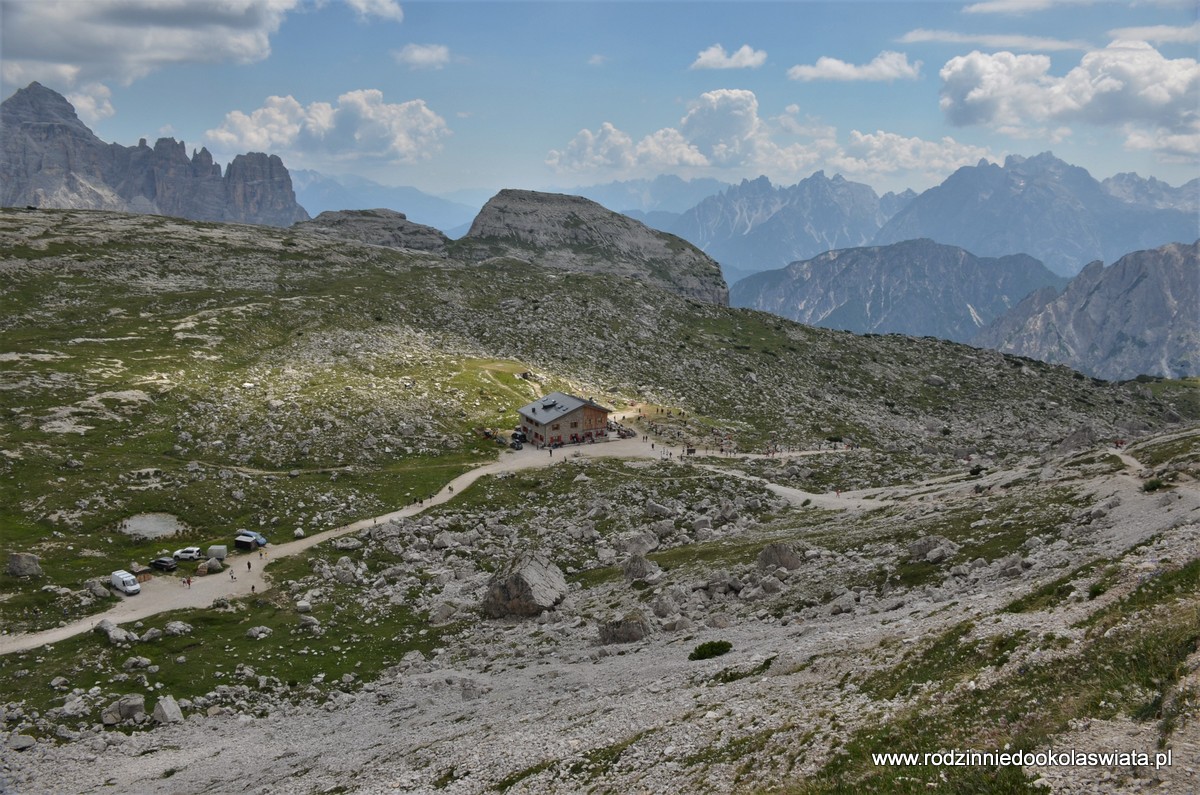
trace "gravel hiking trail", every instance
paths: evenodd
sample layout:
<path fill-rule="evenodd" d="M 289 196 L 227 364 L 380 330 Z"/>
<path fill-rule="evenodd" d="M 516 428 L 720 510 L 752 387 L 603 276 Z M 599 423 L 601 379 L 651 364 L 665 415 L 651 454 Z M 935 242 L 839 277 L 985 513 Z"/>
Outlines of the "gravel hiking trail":
<path fill-rule="evenodd" d="M 261 594 L 272 586 L 265 570 L 271 561 L 297 554 L 319 543 L 387 521 L 414 516 L 432 506 L 447 502 L 483 476 L 549 466 L 577 457 L 595 458 L 660 459 L 665 450 L 675 455 L 669 461 L 679 461 L 684 448 L 650 444 L 634 438 L 559 448 L 552 451 L 528 446 L 519 451 L 506 450 L 496 461 L 481 465 L 452 479 L 437 494 L 421 503 L 284 543 L 273 543 L 264 550 L 262 559 L 256 553 L 232 554 L 226 560 L 227 568 L 222 573 L 192 578 L 192 587 L 185 587 L 178 577 L 154 577 L 141 584 L 141 593 L 133 596 L 118 595 L 119 602 L 109 610 L 50 629 L 32 633 L 0 635 L 0 655 L 30 650 L 90 631 L 101 621 L 106 619 L 117 625 L 138 621 L 167 611 L 209 607 L 215 599 L 246 597 L 253 589 Z M 847 491 L 840 496 L 812 494 L 768 483 L 771 489 L 797 503 L 806 498 L 823 507 L 848 509 L 881 507 L 875 500 L 863 502 Z M 773 456 L 779 458 L 852 453 L 846 450 L 813 450 Z M 739 454 L 732 458 L 764 458 L 759 454 Z M 704 466 L 724 474 L 737 475 L 714 466 Z M 747 476 L 748 480 L 766 481 Z"/>

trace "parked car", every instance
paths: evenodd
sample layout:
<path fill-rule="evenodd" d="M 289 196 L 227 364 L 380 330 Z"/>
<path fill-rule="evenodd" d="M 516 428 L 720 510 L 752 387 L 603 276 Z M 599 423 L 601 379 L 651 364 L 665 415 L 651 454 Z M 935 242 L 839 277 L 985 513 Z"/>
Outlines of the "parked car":
<path fill-rule="evenodd" d="M 190 546 L 175 551 L 172 557 L 176 560 L 198 560 L 202 558 L 203 554 L 201 548 L 196 546 Z"/>
<path fill-rule="evenodd" d="M 255 531 L 242 529 L 238 531 L 235 540 L 235 544 L 238 537 L 243 537 L 250 538 L 260 546 L 267 546 L 269 542 L 263 535 Z"/>
<path fill-rule="evenodd" d="M 149 566 L 154 569 L 167 572 L 173 571 L 178 568 L 178 564 L 173 557 L 161 557 L 150 561 Z"/>

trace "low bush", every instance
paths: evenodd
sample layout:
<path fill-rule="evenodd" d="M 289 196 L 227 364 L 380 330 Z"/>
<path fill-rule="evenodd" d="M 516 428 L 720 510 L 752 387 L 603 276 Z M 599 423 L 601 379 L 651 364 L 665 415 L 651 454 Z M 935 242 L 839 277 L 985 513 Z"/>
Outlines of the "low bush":
<path fill-rule="evenodd" d="M 732 645 L 729 641 L 721 640 L 719 641 L 710 641 L 699 644 L 689 655 L 688 660 L 701 660 L 708 659 L 723 655 L 732 649 Z"/>

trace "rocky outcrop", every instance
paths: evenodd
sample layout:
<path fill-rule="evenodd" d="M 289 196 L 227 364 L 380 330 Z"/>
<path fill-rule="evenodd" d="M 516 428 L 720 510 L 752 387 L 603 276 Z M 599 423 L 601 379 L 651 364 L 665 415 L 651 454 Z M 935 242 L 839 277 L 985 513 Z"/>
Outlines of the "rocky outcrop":
<path fill-rule="evenodd" d="M 960 168 L 941 184 L 922 193 L 886 223 L 873 241 L 878 246 L 922 237 L 962 247 L 979 256 L 1000 256 L 1023 253 L 1033 256 L 1059 275 L 1072 276 L 1092 260 L 1112 261 L 1130 251 L 1196 239 L 1197 228 L 1195 211 L 1182 210 L 1191 200 L 1176 198 L 1164 199 L 1151 186 L 1120 180 L 1105 187 L 1083 169 L 1067 164 L 1047 152 L 1028 158 L 1010 155 L 1001 166 L 981 160 L 976 166 Z M 1200 191 L 1200 183 L 1193 182 L 1178 190 L 1184 193 Z M 1150 201 L 1152 192 L 1161 197 Z"/>
<path fill-rule="evenodd" d="M 552 608 L 564 599 L 567 593 L 567 583 L 560 568 L 542 554 L 532 554 L 518 558 L 496 574 L 489 583 L 487 593 L 482 605 L 483 613 L 490 617 L 516 616 L 521 617 L 534 616 Z"/>
<path fill-rule="evenodd" d="M 1130 253 L 1107 268 L 1099 261 L 1089 265 L 1059 293 L 1048 289 L 1037 292 L 979 333 L 972 342 L 977 345 L 1071 367 L 1085 373 L 1110 380 L 1127 379 L 1143 374 L 1175 378 L 1200 374 L 1200 278 L 1200 243 L 1167 245 L 1157 249 Z"/>
<path fill-rule="evenodd" d="M 13 552 L 10 553 L 6 571 L 9 576 L 22 577 L 42 576 L 43 572 L 40 566 L 38 556 L 31 553 Z"/>
<path fill-rule="evenodd" d="M 848 330 L 860 333 L 900 333 L 915 336 L 932 336 L 963 342 L 972 339 L 985 325 L 1009 310 L 1035 289 L 1066 283 L 1032 258 L 1021 255 L 998 258 L 980 258 L 960 248 L 938 244 L 930 240 L 915 240 L 884 246 L 831 251 L 806 261 L 796 262 L 783 269 L 756 274 L 733 285 L 732 304 L 763 310 L 811 325 Z"/>
<path fill-rule="evenodd" d="M 386 209 L 327 211 L 318 215 L 315 219 L 297 224 L 294 229 L 329 237 L 353 240 L 369 244 L 387 247 L 440 253 L 445 251 L 451 240 L 438 229 L 409 221 L 404 213 Z"/>
<path fill-rule="evenodd" d="M 475 262 L 503 256 L 525 260 L 537 265 L 565 270 L 614 275 L 629 278 L 697 300 L 723 305 L 728 304 L 728 289 L 717 263 L 694 246 L 675 236 L 655 230 L 582 197 L 520 190 L 503 190 L 487 203 L 476 218 L 466 236 L 453 245 L 454 255 Z"/>
<path fill-rule="evenodd" d="M 184 142 L 162 137 L 151 148 L 143 138 L 134 148 L 104 142 L 79 120 L 72 105 L 60 94 L 35 82 L 6 99 L 0 107 L 0 205 L 109 210 L 177 216 L 194 220 L 286 226 L 309 217 L 296 202 L 288 172 L 278 156 L 259 153 L 238 155 L 223 174 L 206 148 L 189 157 Z"/>

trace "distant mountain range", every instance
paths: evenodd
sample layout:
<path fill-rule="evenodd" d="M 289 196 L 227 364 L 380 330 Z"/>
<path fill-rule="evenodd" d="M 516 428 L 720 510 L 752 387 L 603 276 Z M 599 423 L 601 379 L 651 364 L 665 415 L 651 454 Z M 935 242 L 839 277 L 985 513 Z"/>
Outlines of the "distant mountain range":
<path fill-rule="evenodd" d="M 1177 188 L 1127 172 L 1099 182 L 1086 171 L 1044 153 L 1031 158 L 1009 157 L 1002 166 L 985 162 L 959 169 L 941 184 L 918 195 L 912 191 L 878 196 L 869 186 L 819 172 L 792 186 L 774 186 L 764 177 L 746 181 L 705 199 L 676 218 L 663 214 L 638 216 L 648 223 L 687 239 L 718 260 L 730 281 L 816 256 L 823 251 L 925 238 L 966 249 L 977 256 L 994 257 L 1025 253 L 1038 259 L 1059 275 L 1070 276 L 1092 260 L 1113 261 L 1129 251 L 1194 240 L 1200 233 L 1200 178 Z"/>
<path fill-rule="evenodd" d="M 1011 311 L 980 332 L 971 343 L 1054 363 L 1061 363 L 1094 376 L 1109 379 L 1128 379 L 1140 374 L 1175 377 L 1200 375 L 1200 244 L 1176 244 L 1130 253 L 1107 268 L 1099 261 L 1089 264 L 1059 293 L 1050 286 L 1034 292 Z"/>
<path fill-rule="evenodd" d="M 643 220 L 646 216 L 665 218 L 684 213 L 710 196 L 729 187 L 729 183 L 707 178 L 685 180 L 675 175 L 660 175 L 653 178 L 611 182 L 603 184 L 552 190 L 564 193 L 584 196 L 610 209 Z"/>
<path fill-rule="evenodd" d="M 1050 273 L 1040 262 L 1023 254 L 997 258 L 980 258 L 962 249 L 922 239 L 875 247 L 859 247 L 831 251 L 780 269 L 755 274 L 734 284 L 731 293 L 731 305 L 760 309 L 807 324 L 864 333 L 900 333 L 915 336 L 934 336 L 961 342 L 970 341 L 984 327 L 1016 305 L 1029 293 L 1042 287 L 1062 287 L 1067 280 Z"/>
<path fill-rule="evenodd" d="M 1194 180 L 1178 189 L 1128 173 L 1100 183 L 1084 169 L 1067 164 L 1047 152 L 1031 158 L 1009 156 L 1002 167 L 982 160 L 977 166 L 960 168 L 940 185 L 925 191 L 893 216 L 874 238 L 877 245 L 924 237 L 965 248 L 979 256 L 999 256 L 1024 252 L 1041 260 L 1056 274 L 1074 275 L 1088 262 L 1099 260 L 1112 262 L 1129 252 L 1176 242 L 1190 242 L 1200 236 L 1200 223 L 1195 210 L 1200 180 Z"/>
<path fill-rule="evenodd" d="M 205 148 L 188 157 L 184 143 L 161 137 L 151 149 L 143 138 L 135 148 L 102 142 L 77 116 L 74 107 L 60 94 L 35 82 L 0 102 L 0 205 L 113 210 L 176 216 L 195 220 L 287 226 L 310 217 L 296 201 L 288 171 L 278 156 L 261 153 L 238 154 L 223 173 Z"/>
<path fill-rule="evenodd" d="M 776 187 L 765 177 L 744 181 L 704 200 L 683 214 L 666 228 L 698 246 L 720 263 L 730 281 L 749 274 L 771 269 L 833 249 L 868 245 L 886 221 L 916 195 L 910 191 L 900 195 L 890 193 L 880 198 L 869 185 L 847 181 L 840 174 L 828 179 L 822 170 L 791 187 Z"/>
<path fill-rule="evenodd" d="M 314 216 L 327 211 L 352 210 L 364 210 L 382 208 L 401 212 L 412 222 L 434 227 L 453 237 L 464 232 L 478 211 L 478 207 L 441 198 L 410 187 L 384 185 L 365 178 L 352 175 L 330 176 L 311 170 L 296 170 L 291 173 L 298 201 Z"/>

